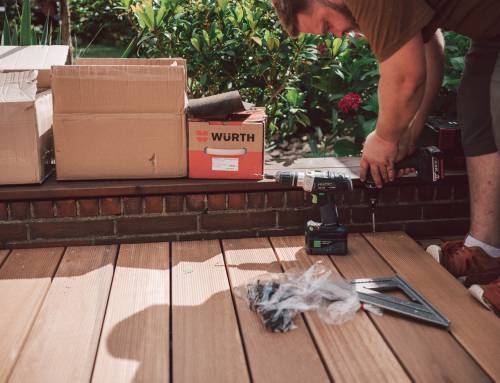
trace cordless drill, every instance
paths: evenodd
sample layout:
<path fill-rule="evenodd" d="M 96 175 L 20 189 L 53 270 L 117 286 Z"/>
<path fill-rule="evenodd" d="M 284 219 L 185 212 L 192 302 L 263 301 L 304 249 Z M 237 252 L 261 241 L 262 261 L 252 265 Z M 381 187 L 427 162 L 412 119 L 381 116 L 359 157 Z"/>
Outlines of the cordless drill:
<path fill-rule="evenodd" d="M 429 146 L 427 147 L 421 147 L 412 155 L 395 164 L 395 169 L 396 171 L 407 168 L 415 168 L 419 181 L 432 184 L 441 181 L 444 177 L 444 165 L 443 154 L 440 149 L 435 146 Z M 372 221 L 372 231 L 376 232 L 375 213 L 378 202 L 378 193 L 379 189 L 377 189 L 370 172 L 368 173 L 367 178 L 364 183 L 368 192 L 368 198 Z"/>
<path fill-rule="evenodd" d="M 348 231 L 347 227 L 339 223 L 337 208 L 335 203 L 334 194 L 336 192 L 349 191 L 350 193 L 353 189 L 352 181 L 349 177 L 329 171 L 322 171 L 312 170 L 307 172 L 291 171 L 280 171 L 273 175 L 265 174 L 264 177 L 268 179 L 273 179 L 278 183 L 294 187 L 299 187 L 312 194 L 312 202 L 319 205 L 321 222 L 317 222 L 310 220 L 307 222 L 305 235 L 305 247 L 308 254 L 313 255 L 347 255 L 347 237 Z"/>

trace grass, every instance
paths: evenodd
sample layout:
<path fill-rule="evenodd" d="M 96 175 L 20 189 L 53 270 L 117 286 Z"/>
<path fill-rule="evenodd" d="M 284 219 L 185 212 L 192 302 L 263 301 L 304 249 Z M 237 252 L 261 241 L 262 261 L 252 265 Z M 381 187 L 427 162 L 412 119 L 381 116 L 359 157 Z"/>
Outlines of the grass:
<path fill-rule="evenodd" d="M 107 58 L 105 57 L 117 58 L 121 57 L 122 54 L 126 48 L 122 47 L 108 46 L 95 44 L 88 47 L 83 47 L 78 50 L 77 55 L 80 57 Z"/>

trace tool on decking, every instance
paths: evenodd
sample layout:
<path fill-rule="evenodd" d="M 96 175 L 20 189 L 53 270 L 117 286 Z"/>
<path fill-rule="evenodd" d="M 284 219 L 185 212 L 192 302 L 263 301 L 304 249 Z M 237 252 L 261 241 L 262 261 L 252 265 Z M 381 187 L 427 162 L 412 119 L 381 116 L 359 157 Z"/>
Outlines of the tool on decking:
<path fill-rule="evenodd" d="M 420 294 L 414 289 L 400 276 L 396 275 L 395 277 L 358 279 L 349 281 L 358 293 L 360 301 L 383 309 L 437 325 L 449 329 L 451 322 L 434 307 Z M 379 292 L 380 291 L 388 291 L 391 290 L 399 290 L 408 296 L 410 300 L 406 300 L 393 296 Z"/>
<path fill-rule="evenodd" d="M 306 251 L 312 255 L 322 255 L 326 254 L 337 255 L 347 255 L 347 238 L 348 230 L 346 226 L 340 224 L 335 199 L 334 193 L 340 191 L 352 191 L 353 187 L 351 179 L 347 176 L 329 171 L 314 171 L 296 172 L 281 171 L 273 175 L 265 174 L 264 177 L 268 179 L 273 179 L 278 183 L 295 187 L 299 187 L 312 194 L 312 202 L 319 205 L 321 222 L 317 222 L 310 220 L 306 223 L 305 242 Z"/>

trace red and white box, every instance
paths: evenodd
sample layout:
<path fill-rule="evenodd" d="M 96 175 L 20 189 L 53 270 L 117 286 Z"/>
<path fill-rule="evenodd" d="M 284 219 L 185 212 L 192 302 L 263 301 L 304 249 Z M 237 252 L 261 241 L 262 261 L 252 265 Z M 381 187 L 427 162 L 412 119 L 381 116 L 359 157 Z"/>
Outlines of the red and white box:
<path fill-rule="evenodd" d="M 196 119 L 189 119 L 189 143 L 188 147 L 189 157 L 189 177 L 201 179 L 261 179 L 264 165 L 264 151 L 266 120 L 265 109 L 257 108 L 249 111 L 233 114 L 227 121 L 208 121 Z"/>

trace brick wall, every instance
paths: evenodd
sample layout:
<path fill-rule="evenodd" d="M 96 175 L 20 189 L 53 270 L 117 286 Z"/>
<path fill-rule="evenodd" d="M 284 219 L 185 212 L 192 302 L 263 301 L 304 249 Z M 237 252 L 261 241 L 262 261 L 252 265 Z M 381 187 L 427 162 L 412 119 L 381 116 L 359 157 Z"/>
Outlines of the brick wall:
<path fill-rule="evenodd" d="M 139 195 L 87 198 L 17 201 L 0 201 L 0 247 L 24 247 L 75 244 L 99 244 L 104 243 L 221 238 L 297 234 L 303 233 L 306 220 L 311 218 L 318 219 L 318 209 L 310 203 L 310 196 L 300 190 L 264 191 L 186 194 Z M 467 231 L 469 211 L 466 181 L 465 176 L 449 177 L 445 183 L 437 186 L 425 186 L 408 183 L 403 185 L 386 187 L 380 193 L 377 215 L 377 231 L 404 230 L 414 237 L 426 237 L 463 234 Z M 341 221 L 349 226 L 352 232 L 371 232 L 371 220 L 367 206 L 367 191 L 361 186 L 357 186 L 353 193 L 337 195 L 337 199 Z"/>

